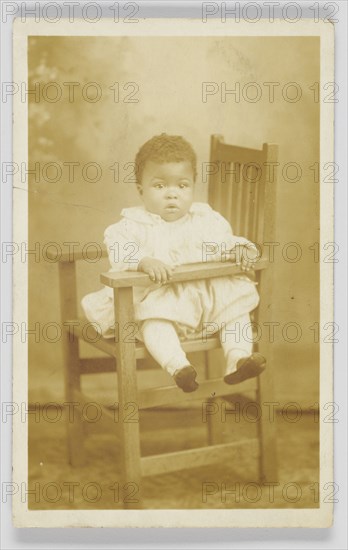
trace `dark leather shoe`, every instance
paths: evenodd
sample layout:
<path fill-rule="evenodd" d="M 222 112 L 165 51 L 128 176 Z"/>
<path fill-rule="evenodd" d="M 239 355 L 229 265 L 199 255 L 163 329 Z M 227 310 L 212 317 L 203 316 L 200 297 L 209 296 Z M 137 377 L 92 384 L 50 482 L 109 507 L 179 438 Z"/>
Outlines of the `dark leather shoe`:
<path fill-rule="evenodd" d="M 190 365 L 176 371 L 175 372 L 173 377 L 178 387 L 182 389 L 183 391 L 187 393 L 195 391 L 199 386 L 197 382 L 195 381 L 197 374 L 196 370 Z"/>
<path fill-rule="evenodd" d="M 224 381 L 225 383 L 230 385 L 237 384 L 244 381 L 244 380 L 258 376 L 265 370 L 266 366 L 266 361 L 265 357 L 258 353 L 253 353 L 251 356 L 240 359 L 237 363 L 237 370 L 224 376 Z"/>

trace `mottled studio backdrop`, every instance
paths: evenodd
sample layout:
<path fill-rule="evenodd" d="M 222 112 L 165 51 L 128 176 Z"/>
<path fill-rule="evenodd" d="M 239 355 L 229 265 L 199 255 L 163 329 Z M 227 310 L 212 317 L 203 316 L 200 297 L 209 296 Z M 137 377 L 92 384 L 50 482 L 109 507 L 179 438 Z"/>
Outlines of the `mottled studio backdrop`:
<path fill-rule="evenodd" d="M 209 160 L 210 134 L 221 133 L 227 143 L 260 149 L 263 142 L 277 143 L 279 147 L 278 242 L 274 267 L 276 273 L 274 321 L 280 323 L 275 332 L 273 360 L 276 365 L 276 397 L 281 401 L 299 401 L 304 405 L 317 398 L 319 363 L 319 346 L 310 327 L 319 320 L 319 265 L 309 247 L 319 240 L 319 187 L 313 166 L 319 160 L 319 104 L 316 100 L 316 84 L 319 80 L 319 39 L 307 37 L 197 37 L 193 39 L 184 37 L 52 37 L 29 38 L 29 87 L 38 93 L 30 95 L 29 122 L 29 162 L 32 169 L 37 162 L 37 174 L 30 176 L 29 226 L 30 246 L 38 245 L 41 253 L 46 243 L 55 242 L 66 252 L 65 242 L 102 243 L 104 228 L 118 220 L 121 208 L 140 203 L 131 175 L 131 164 L 140 145 L 155 134 L 163 132 L 184 135 L 196 149 L 200 166 Z M 30 336 L 30 400 L 63 400 L 62 359 L 59 340 L 53 343 L 55 331 L 47 332 L 47 323 L 59 323 L 58 264 L 43 261 L 41 254 L 41 261 L 30 261 L 30 325 L 38 322 L 43 330 L 39 342 Z M 80 295 L 100 288 L 99 273 L 107 269 L 107 261 L 94 263 L 82 262 L 79 267 Z M 289 321 L 301 325 L 302 335 L 295 344 L 283 339 L 282 329 Z M 282 251 L 288 242 L 298 242 L 303 255 L 297 262 L 283 260 Z M 197 200 L 206 200 L 207 185 L 200 171 L 196 191 Z M 109 381 L 96 379 L 92 381 L 97 391 L 107 387 Z M 240 87 L 240 97 L 232 94 L 220 95 L 224 85 L 227 90 Z M 209 83 L 211 94 L 202 100 L 203 82 Z M 255 100 L 256 87 L 247 85 L 257 82 L 262 92 L 259 100 Z M 298 163 L 303 175 L 296 178 L 299 169 L 286 163 Z M 288 340 L 294 338 L 294 332 L 288 331 Z"/>

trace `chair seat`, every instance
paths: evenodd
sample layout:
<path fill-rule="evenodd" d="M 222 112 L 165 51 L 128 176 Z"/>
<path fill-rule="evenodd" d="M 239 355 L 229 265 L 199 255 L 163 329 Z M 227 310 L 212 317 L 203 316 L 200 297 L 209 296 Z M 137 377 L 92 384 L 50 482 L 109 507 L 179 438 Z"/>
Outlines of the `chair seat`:
<path fill-rule="evenodd" d="M 91 345 L 103 351 L 112 357 L 116 357 L 117 353 L 116 348 L 116 341 L 112 338 L 104 338 L 101 335 L 88 320 L 82 318 L 68 321 L 65 325 L 67 332 L 73 335 Z M 220 346 L 220 341 L 217 335 L 208 336 L 204 343 L 201 338 L 190 339 L 182 341 L 182 346 L 185 352 L 190 353 L 198 351 L 206 351 L 219 348 Z M 145 359 L 151 357 L 143 343 L 139 341 L 136 341 L 136 359 Z"/>

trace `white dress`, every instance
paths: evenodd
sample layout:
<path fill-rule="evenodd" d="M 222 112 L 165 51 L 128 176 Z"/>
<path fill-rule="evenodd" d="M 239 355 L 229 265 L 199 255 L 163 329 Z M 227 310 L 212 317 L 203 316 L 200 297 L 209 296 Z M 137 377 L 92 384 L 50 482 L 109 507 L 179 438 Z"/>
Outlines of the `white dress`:
<path fill-rule="evenodd" d="M 136 272 L 139 261 L 144 257 L 154 257 L 172 266 L 207 261 L 221 261 L 223 252 L 233 249 L 237 245 L 251 244 L 246 238 L 234 236 L 227 220 L 205 203 L 193 203 L 188 213 L 177 221 L 167 222 L 158 215 L 150 213 L 143 207 L 124 208 L 121 213 L 122 220 L 108 227 L 104 234 L 104 242 L 107 248 L 112 271 L 132 270 Z M 215 323 L 217 327 L 223 322 L 228 323 L 251 311 L 258 305 L 259 297 L 253 281 L 245 275 L 239 275 L 163 285 L 154 283 L 148 288 L 134 286 L 134 320 L 140 324 L 144 320 L 153 318 L 173 321 L 180 337 L 187 338 L 201 331 L 204 323 Z M 100 290 L 89 294 L 82 299 L 82 306 L 88 320 L 94 324 L 99 332 L 105 337 L 113 336 L 114 315 L 113 290 L 106 286 Z"/>

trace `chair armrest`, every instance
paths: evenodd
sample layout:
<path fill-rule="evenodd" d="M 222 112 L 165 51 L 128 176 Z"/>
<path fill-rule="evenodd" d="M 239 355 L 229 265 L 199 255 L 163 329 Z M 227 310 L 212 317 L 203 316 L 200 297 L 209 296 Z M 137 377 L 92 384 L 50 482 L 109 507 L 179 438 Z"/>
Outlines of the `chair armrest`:
<path fill-rule="evenodd" d="M 170 283 L 175 283 L 209 278 L 235 275 L 240 273 L 244 273 L 239 266 L 232 262 L 227 261 L 225 262 L 212 262 L 188 264 L 177 267 L 174 271 Z M 100 278 L 101 283 L 112 288 L 117 288 L 139 286 L 145 287 L 154 284 L 146 273 L 134 272 L 120 271 L 122 272 L 109 272 L 101 274 Z M 268 266 L 268 259 L 260 259 L 252 270 L 256 271 L 264 269 Z"/>

